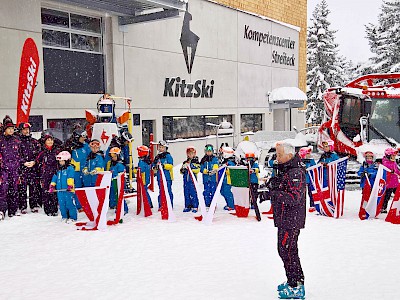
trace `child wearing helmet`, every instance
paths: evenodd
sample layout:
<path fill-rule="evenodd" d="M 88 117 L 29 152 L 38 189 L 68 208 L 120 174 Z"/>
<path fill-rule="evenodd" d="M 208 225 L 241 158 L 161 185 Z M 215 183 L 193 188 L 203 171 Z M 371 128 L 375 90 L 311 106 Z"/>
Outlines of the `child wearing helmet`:
<path fill-rule="evenodd" d="M 324 141 L 322 143 L 323 149 L 323 153 L 317 163 L 321 163 L 324 167 L 323 172 L 323 187 L 327 187 L 328 185 L 328 177 L 327 164 L 334 161 L 339 159 L 339 157 L 334 150 L 334 141 L 329 139 L 330 140 Z"/>
<path fill-rule="evenodd" d="M 112 159 L 107 163 L 106 170 L 112 172 L 112 180 L 116 180 L 117 177 L 119 173 L 121 173 L 125 172 L 125 168 L 121 161 L 121 149 L 117 147 L 112 147 L 109 152 L 109 157 Z M 109 202 L 109 207 L 113 209 L 116 208 L 117 204 L 117 192 L 114 188 L 114 184 L 111 184 Z M 128 207 L 125 200 L 124 201 L 124 213 L 127 214 L 128 212 Z"/>
<path fill-rule="evenodd" d="M 396 162 L 396 157 L 398 153 L 399 152 L 395 149 L 390 147 L 385 150 L 385 155 L 382 160 L 382 164 L 390 170 L 389 176 L 388 176 L 386 184 L 386 191 L 381 213 L 387 213 L 387 211 L 388 203 L 391 197 L 392 193 L 395 194 L 396 190 L 399 185 L 399 179 L 400 171 L 398 166 Z"/>
<path fill-rule="evenodd" d="M 299 155 L 306 168 L 306 169 L 312 166 L 316 165 L 315 159 L 311 158 L 311 153 L 312 151 L 310 147 L 302 147 L 299 151 Z M 309 208 L 309 213 L 314 212 L 316 211 L 312 195 L 312 184 L 308 172 L 306 172 L 306 178 L 307 190 L 309 198 L 310 207 Z"/>
<path fill-rule="evenodd" d="M 204 150 L 205 154 L 201 160 L 200 165 L 200 171 L 202 174 L 204 189 L 203 193 L 206 207 L 209 207 L 216 190 L 217 185 L 217 181 L 216 174 L 218 171 L 218 158 L 214 154 L 214 150 L 213 145 L 207 144 Z"/>
<path fill-rule="evenodd" d="M 256 158 L 255 153 L 251 152 L 246 152 L 248 153 L 245 153 L 246 164 L 249 168 L 250 178 L 250 189 L 251 197 L 252 201 L 257 201 L 258 196 L 259 180 L 258 173 L 259 175 L 259 166 L 256 160 Z M 254 209 L 254 205 L 252 203 L 251 205 L 251 209 Z"/>
<path fill-rule="evenodd" d="M 136 174 L 139 168 L 141 173 L 143 184 L 149 204 L 152 209 L 154 207 L 153 206 L 151 198 L 149 193 L 148 192 L 148 185 L 150 184 L 151 160 L 149 155 L 150 151 L 148 147 L 144 145 L 137 147 L 138 157 L 138 164 L 137 169 L 134 170 Z"/>
<path fill-rule="evenodd" d="M 91 187 L 95 186 L 96 181 L 97 177 L 97 173 L 104 170 L 104 160 L 103 153 L 100 149 L 100 143 L 97 139 L 93 139 L 89 144 L 91 151 L 86 159 L 85 166 L 82 171 L 83 175 L 83 183 L 85 187 Z"/>
<path fill-rule="evenodd" d="M 235 209 L 234 204 L 234 198 L 233 194 L 231 190 L 231 181 L 229 168 L 226 168 L 226 172 L 222 182 L 221 189 L 220 193 L 224 198 L 226 202 L 226 206 L 224 206 L 224 210 L 231 211 Z M 221 166 L 235 166 L 236 164 L 233 148 L 226 146 L 222 146 L 220 151 L 222 156 L 222 159 Z"/>
<path fill-rule="evenodd" d="M 187 159 L 183 162 L 181 167 L 180 172 L 183 176 L 183 183 L 185 203 L 185 207 L 182 212 L 188 212 L 192 211 L 193 213 L 197 213 L 199 204 L 198 197 L 196 192 L 195 183 L 193 180 L 197 180 L 197 175 L 200 170 L 200 164 L 197 156 L 196 155 L 196 149 L 190 145 L 186 150 Z M 193 172 L 195 179 L 192 179 L 189 173 L 189 167 Z"/>
<path fill-rule="evenodd" d="M 62 151 L 56 156 L 59 166 L 57 173 L 53 176 L 49 188 L 49 193 L 53 193 L 57 188 L 57 195 L 59 207 L 61 213 L 62 219 L 66 223 L 70 221 L 75 222 L 77 219 L 77 209 L 74 203 L 74 174 L 75 172 L 74 168 L 70 163 L 71 158 L 71 154 L 67 151 Z"/>
<path fill-rule="evenodd" d="M 168 142 L 161 140 L 158 144 L 158 153 L 154 159 L 152 166 L 156 172 L 158 184 L 160 187 L 161 173 L 159 172 L 163 171 L 166 179 L 168 192 L 171 200 L 171 204 L 173 207 L 173 195 L 172 191 L 173 171 L 173 159 L 171 155 L 168 151 Z M 159 212 L 161 209 L 161 195 L 158 196 Z M 159 170 L 159 163 L 161 164 L 163 170 Z"/>

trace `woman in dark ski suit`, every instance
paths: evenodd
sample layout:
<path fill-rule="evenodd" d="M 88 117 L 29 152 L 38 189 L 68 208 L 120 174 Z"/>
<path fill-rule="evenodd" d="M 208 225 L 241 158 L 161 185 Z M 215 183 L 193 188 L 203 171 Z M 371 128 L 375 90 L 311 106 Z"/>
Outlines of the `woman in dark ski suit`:
<path fill-rule="evenodd" d="M 298 248 L 297 244 L 300 231 L 305 226 L 306 210 L 306 183 L 305 168 L 300 157 L 296 154 L 292 145 L 282 142 L 277 142 L 277 157 L 278 163 L 276 176 L 271 178 L 269 183 L 270 197 L 273 207 L 274 223 L 278 230 L 278 252 L 284 264 L 287 280 L 278 286 L 279 297 L 283 299 L 296 298 L 302 298 L 305 296 L 304 283 L 304 276 L 298 254 Z"/>
<path fill-rule="evenodd" d="M 41 189 L 43 204 L 44 212 L 49 216 L 58 216 L 58 202 L 56 193 L 50 193 L 48 192 L 53 175 L 57 172 L 58 168 L 58 164 L 56 158 L 57 154 L 61 151 L 58 147 L 54 146 L 54 139 L 50 134 L 43 136 L 44 145 L 42 146 L 42 150 L 39 154 L 36 160 L 39 168 L 39 173 Z"/>

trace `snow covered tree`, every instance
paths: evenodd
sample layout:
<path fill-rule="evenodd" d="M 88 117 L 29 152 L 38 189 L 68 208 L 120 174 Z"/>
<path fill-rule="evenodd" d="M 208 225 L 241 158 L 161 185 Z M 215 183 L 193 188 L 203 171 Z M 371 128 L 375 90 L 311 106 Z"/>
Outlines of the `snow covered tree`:
<path fill-rule="evenodd" d="M 370 24 L 366 25 L 366 32 L 371 51 L 375 55 L 369 60 L 369 64 L 364 66 L 365 69 L 370 69 L 366 71 L 385 73 L 400 72 L 400 0 L 383 0 L 381 11 L 378 16 L 378 25 Z M 368 73 L 363 70 L 362 69 L 363 74 Z"/>
<path fill-rule="evenodd" d="M 312 14 L 311 24 L 308 28 L 307 39 L 307 99 L 307 114 L 306 112 L 307 123 L 321 123 L 324 115 L 324 106 L 322 96 L 324 91 L 330 87 L 337 86 L 341 86 L 349 80 L 344 67 L 349 65 L 344 57 L 339 56 L 338 51 L 338 44 L 335 43 L 335 35 L 336 31 L 330 29 L 330 23 L 327 18 L 330 13 L 326 0 L 322 0 L 321 3 L 317 4 Z"/>

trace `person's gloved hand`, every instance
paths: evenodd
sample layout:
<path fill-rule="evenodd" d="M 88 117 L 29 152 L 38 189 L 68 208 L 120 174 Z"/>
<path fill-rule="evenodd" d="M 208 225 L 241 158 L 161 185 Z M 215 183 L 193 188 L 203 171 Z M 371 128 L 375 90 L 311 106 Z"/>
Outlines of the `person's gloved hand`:
<path fill-rule="evenodd" d="M 68 185 L 67 187 L 67 191 L 70 192 L 72 192 L 74 188 L 73 187 L 72 185 Z"/>
<path fill-rule="evenodd" d="M 54 185 L 50 185 L 48 192 L 51 193 L 53 193 L 55 190 L 55 186 Z"/>
<path fill-rule="evenodd" d="M 271 199 L 271 195 L 270 191 L 264 191 L 264 193 L 263 191 L 259 201 L 261 203 L 263 202 Z"/>
<path fill-rule="evenodd" d="M 93 170 L 90 172 L 91 175 L 95 175 L 99 172 L 96 170 L 97 169 Z"/>
<path fill-rule="evenodd" d="M 209 175 L 207 174 L 209 173 L 207 169 L 204 169 L 203 172 L 203 174 Z"/>
<path fill-rule="evenodd" d="M 89 173 L 87 168 L 84 168 L 82 171 L 82 172 L 84 175 L 88 175 Z"/>

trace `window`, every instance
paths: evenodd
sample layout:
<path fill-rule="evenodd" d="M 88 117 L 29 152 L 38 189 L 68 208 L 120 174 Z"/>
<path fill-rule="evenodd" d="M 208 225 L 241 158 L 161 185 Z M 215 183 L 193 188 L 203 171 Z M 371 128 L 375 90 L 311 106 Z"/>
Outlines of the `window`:
<path fill-rule="evenodd" d="M 262 114 L 242 114 L 241 117 L 241 133 L 250 132 L 256 132 L 262 130 L 263 130 L 262 121 Z"/>
<path fill-rule="evenodd" d="M 47 122 L 47 127 L 50 133 L 60 140 L 64 141 L 69 138 L 75 128 L 79 127 L 83 130 L 85 130 L 87 124 L 86 119 L 82 118 L 71 118 L 69 119 L 48 119 Z"/>
<path fill-rule="evenodd" d="M 32 126 L 30 130 L 32 131 L 30 132 L 39 132 L 43 131 L 43 116 L 41 115 L 30 115 L 29 118 L 29 122 L 31 125 Z"/>
<path fill-rule="evenodd" d="M 208 116 L 202 115 L 197 116 L 174 116 L 176 117 L 169 116 L 163 117 L 163 136 L 164 140 L 172 140 L 182 138 L 194 138 L 203 137 L 209 135 L 216 134 L 216 128 L 206 124 L 210 123 L 218 125 L 225 120 L 232 123 L 232 115 Z"/>
<path fill-rule="evenodd" d="M 101 18 L 80 15 L 46 8 L 42 8 L 41 13 L 44 68 L 45 93 L 68 93 L 97 94 L 104 93 L 104 65 L 102 29 L 102 25 Z"/>

